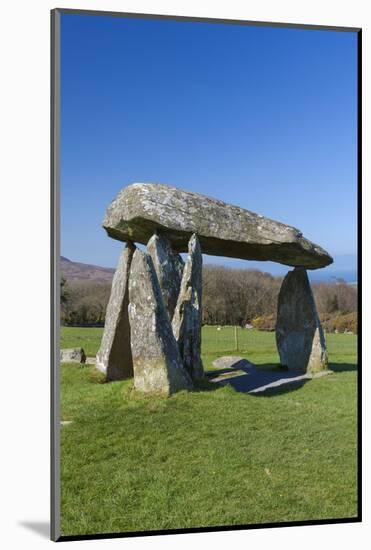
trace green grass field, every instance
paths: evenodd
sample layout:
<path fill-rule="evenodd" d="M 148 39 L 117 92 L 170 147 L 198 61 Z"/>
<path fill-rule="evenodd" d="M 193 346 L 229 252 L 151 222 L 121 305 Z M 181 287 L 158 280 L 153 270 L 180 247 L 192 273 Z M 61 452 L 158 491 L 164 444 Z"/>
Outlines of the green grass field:
<path fill-rule="evenodd" d="M 103 376 L 91 366 L 65 365 L 61 367 L 61 419 L 73 422 L 61 427 L 61 526 L 63 535 L 71 535 L 168 529 L 355 517 L 357 513 L 356 400 L 356 335 L 331 334 L 327 336 L 330 364 L 334 374 L 308 382 L 300 388 L 289 386 L 277 393 L 263 396 L 235 392 L 230 386 L 216 388 L 211 383 L 194 392 L 180 392 L 169 398 L 147 398 L 137 395 L 132 388 L 132 380 L 103 384 Z M 206 368 L 211 368 L 212 360 L 221 355 L 233 354 L 246 357 L 265 368 L 272 368 L 278 362 L 273 333 L 238 330 L 239 351 L 235 350 L 234 328 L 203 327 L 203 358 Z M 95 356 L 103 329 L 62 327 L 61 347 L 83 347 L 88 356 Z"/>

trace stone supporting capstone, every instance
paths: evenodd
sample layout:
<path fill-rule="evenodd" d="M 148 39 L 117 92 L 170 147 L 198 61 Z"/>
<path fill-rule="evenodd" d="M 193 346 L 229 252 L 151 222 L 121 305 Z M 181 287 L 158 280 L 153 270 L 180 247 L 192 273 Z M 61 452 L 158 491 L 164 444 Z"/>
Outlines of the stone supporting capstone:
<path fill-rule="evenodd" d="M 200 245 L 196 234 L 193 234 L 189 240 L 188 251 L 188 257 L 184 268 L 179 295 L 172 321 L 173 332 L 177 342 L 184 366 L 193 380 L 199 379 L 203 377 L 204 373 L 201 357 L 201 338 L 202 316 L 202 254 Z"/>
<path fill-rule="evenodd" d="M 131 346 L 134 374 L 134 389 L 147 393 L 155 393 L 170 395 L 179 390 L 192 388 L 191 378 L 183 367 L 177 344 L 173 334 L 169 316 L 164 304 L 161 291 L 151 256 L 137 249 L 132 259 L 129 283 L 129 315 L 131 338 Z"/>
<path fill-rule="evenodd" d="M 132 258 L 135 250 L 135 246 L 129 242 L 121 254 L 119 261 L 113 280 L 109 302 L 107 306 L 104 330 L 100 348 L 96 357 L 96 365 L 99 370 L 105 373 L 108 381 L 119 380 L 133 376 L 133 366 L 130 341 L 130 329 L 128 315 L 128 305 L 129 301 L 128 290 L 129 276 Z"/>
<path fill-rule="evenodd" d="M 324 335 L 306 270 L 303 268 L 297 267 L 285 276 L 279 293 L 278 302 L 276 330 L 276 341 L 281 363 L 290 370 L 312 373 L 328 369 L 328 360 Z"/>
<path fill-rule="evenodd" d="M 171 321 L 177 303 L 183 271 L 184 263 L 181 257 L 178 253 L 174 253 L 171 247 L 169 240 L 163 235 L 155 233 L 147 243 L 147 250 L 152 259 L 159 283 L 163 298 L 164 303 L 169 315 Z"/>

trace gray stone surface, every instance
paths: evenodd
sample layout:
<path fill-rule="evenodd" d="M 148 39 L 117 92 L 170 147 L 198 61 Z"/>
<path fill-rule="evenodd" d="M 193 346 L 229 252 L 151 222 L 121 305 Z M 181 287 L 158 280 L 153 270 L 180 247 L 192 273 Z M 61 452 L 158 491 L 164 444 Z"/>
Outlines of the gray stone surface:
<path fill-rule="evenodd" d="M 170 321 L 172 319 L 178 298 L 184 265 L 183 260 L 179 254 L 173 252 L 169 241 L 164 235 L 156 234 L 151 237 L 147 244 L 147 249 L 153 261 L 154 267 L 157 275 L 165 305 L 169 314 Z"/>
<path fill-rule="evenodd" d="M 197 237 L 194 233 L 189 241 L 188 254 L 183 273 L 179 295 L 172 321 L 173 332 L 179 347 L 180 354 L 182 358 L 184 367 L 188 372 L 193 380 L 203 377 L 204 372 L 201 357 L 201 337 L 202 315 L 202 255 L 200 245 Z"/>
<path fill-rule="evenodd" d="M 130 243 L 122 251 L 112 284 L 110 298 L 107 307 L 105 325 L 101 345 L 96 357 L 96 366 L 100 371 L 105 372 L 108 380 L 112 381 L 132 377 L 133 375 L 133 366 L 131 353 L 130 336 L 130 329 L 128 315 L 128 306 L 129 302 L 128 289 L 129 277 L 131 262 L 136 247 Z"/>
<path fill-rule="evenodd" d="M 283 281 L 278 298 L 278 304 L 276 330 L 276 340 L 281 364 L 287 366 L 289 370 L 312 373 L 328 369 L 328 361 L 324 336 L 307 274 L 305 268 L 296 268 L 287 274 Z"/>
<path fill-rule="evenodd" d="M 334 262 L 329 254 L 319 246 L 304 238 L 301 232 L 297 229 L 233 205 L 195 193 L 184 191 L 167 185 L 135 183 L 124 188 L 107 209 L 103 225 L 110 237 L 124 241 L 131 240 L 146 244 L 157 229 L 167 236 L 175 252 L 186 252 L 190 235 L 197 233 L 203 252 L 208 254 L 254 260 L 269 260 L 292 266 L 303 266 L 309 269 L 314 269 L 326 266 Z"/>
<path fill-rule="evenodd" d="M 241 357 L 235 356 L 223 356 L 216 359 L 212 362 L 213 367 L 218 370 L 221 369 L 237 369 L 248 368 L 254 365 L 246 359 Z"/>
<path fill-rule="evenodd" d="M 75 362 L 80 363 L 85 363 L 86 359 L 86 356 L 84 351 L 83 348 L 71 348 L 67 349 L 61 349 L 60 352 L 60 362 L 63 363 Z"/>
<path fill-rule="evenodd" d="M 192 388 L 192 381 L 183 366 L 176 341 L 173 334 L 168 314 L 165 307 L 153 262 L 149 254 L 136 250 L 132 260 L 129 284 L 129 315 L 131 334 L 131 344 L 134 372 L 134 385 L 137 390 L 148 393 L 157 393 L 169 395 L 179 390 Z"/>

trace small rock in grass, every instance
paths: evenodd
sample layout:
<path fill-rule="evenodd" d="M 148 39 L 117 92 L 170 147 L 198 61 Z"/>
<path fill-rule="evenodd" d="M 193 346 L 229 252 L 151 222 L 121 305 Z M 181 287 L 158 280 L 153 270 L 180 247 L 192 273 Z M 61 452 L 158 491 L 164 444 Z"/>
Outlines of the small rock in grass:
<path fill-rule="evenodd" d="M 83 348 L 71 348 L 69 349 L 61 349 L 60 352 L 60 362 L 63 363 L 68 363 L 72 362 L 81 363 L 85 363 L 86 361 L 86 356 L 84 351 Z"/>

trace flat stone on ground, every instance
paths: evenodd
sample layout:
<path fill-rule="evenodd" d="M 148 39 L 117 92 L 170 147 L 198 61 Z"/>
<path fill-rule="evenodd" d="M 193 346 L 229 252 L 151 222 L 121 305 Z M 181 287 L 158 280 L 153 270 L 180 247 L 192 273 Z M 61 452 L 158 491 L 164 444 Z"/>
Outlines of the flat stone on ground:
<path fill-rule="evenodd" d="M 235 369 L 248 368 L 254 365 L 246 359 L 241 357 L 235 356 L 224 356 L 216 359 L 211 363 L 215 369 L 228 369 L 232 368 Z"/>
<path fill-rule="evenodd" d="M 60 362 L 63 363 L 75 362 L 78 363 L 85 363 L 86 359 L 86 356 L 84 351 L 83 348 L 71 348 L 67 349 L 61 349 L 60 352 Z"/>

